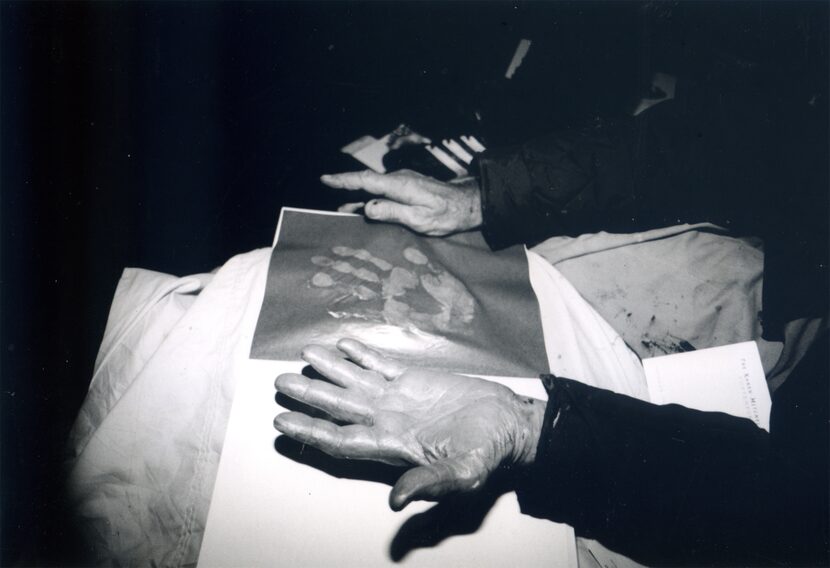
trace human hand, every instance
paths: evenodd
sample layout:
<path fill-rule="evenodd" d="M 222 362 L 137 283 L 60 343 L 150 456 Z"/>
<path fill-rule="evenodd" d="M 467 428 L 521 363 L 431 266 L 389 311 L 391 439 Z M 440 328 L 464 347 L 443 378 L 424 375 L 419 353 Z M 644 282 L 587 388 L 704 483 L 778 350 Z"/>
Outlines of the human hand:
<path fill-rule="evenodd" d="M 481 200 L 478 184 L 470 177 L 454 183 L 445 183 L 410 170 L 403 170 L 388 174 L 380 174 L 370 170 L 321 176 L 321 181 L 331 187 L 352 190 L 363 190 L 382 197 L 365 203 L 347 203 L 338 209 L 342 212 L 354 212 L 363 207 L 367 218 L 379 221 L 399 223 L 417 232 L 431 236 L 441 236 L 478 228 L 482 223 Z"/>
<path fill-rule="evenodd" d="M 437 499 L 454 492 L 469 492 L 481 487 L 490 475 L 502 465 L 528 465 L 534 460 L 545 407 L 539 400 L 519 397 L 507 387 L 482 379 L 420 369 L 410 369 L 355 340 L 343 339 L 336 345 L 350 360 L 331 350 L 318 346 L 307 346 L 302 357 L 332 382 L 315 380 L 296 374 L 281 374 L 274 383 L 278 391 L 305 404 L 322 410 L 343 425 L 297 412 L 287 412 L 274 417 L 274 428 L 300 442 L 311 445 L 335 457 L 374 460 L 394 465 L 415 466 L 400 477 L 390 495 L 390 507 L 397 511 L 416 499 Z"/>

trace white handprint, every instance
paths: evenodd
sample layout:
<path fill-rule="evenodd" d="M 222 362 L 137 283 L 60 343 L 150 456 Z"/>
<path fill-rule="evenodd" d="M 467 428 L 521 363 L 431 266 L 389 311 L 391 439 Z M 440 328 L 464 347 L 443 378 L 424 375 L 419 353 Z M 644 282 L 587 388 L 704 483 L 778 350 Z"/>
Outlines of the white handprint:
<path fill-rule="evenodd" d="M 463 331 L 475 316 L 475 300 L 465 286 L 451 274 L 432 265 L 424 253 L 410 246 L 403 251 L 403 257 L 410 263 L 411 268 L 395 266 L 363 249 L 355 249 L 344 246 L 336 246 L 331 249 L 335 257 L 315 256 L 310 259 L 313 264 L 325 269 L 314 274 L 310 281 L 312 287 L 332 290 L 330 303 L 344 309 L 327 311 L 334 318 L 350 318 L 381 322 L 404 328 L 415 327 L 423 331 Z"/>

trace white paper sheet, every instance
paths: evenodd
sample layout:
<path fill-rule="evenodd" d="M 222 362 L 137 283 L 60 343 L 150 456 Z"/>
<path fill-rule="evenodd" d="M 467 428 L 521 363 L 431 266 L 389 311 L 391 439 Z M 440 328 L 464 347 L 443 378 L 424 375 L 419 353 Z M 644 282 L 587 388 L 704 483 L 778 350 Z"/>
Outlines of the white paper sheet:
<path fill-rule="evenodd" d="M 244 378 L 238 385 L 199 561 L 199 567 L 258 566 L 322 567 L 330 566 L 363 568 L 377 566 L 504 566 L 510 562 L 518 566 L 576 566 L 576 553 L 573 530 L 569 527 L 521 515 L 514 492 L 503 495 L 486 516 L 482 525 L 474 534 L 454 536 L 433 547 L 415 549 L 396 563 L 391 556 L 390 546 L 402 525 L 410 518 L 433 507 L 431 503 L 413 503 L 401 513 L 392 512 L 387 503 L 390 487 L 383 483 L 353 479 L 341 479 L 280 454 L 273 448 L 277 433 L 270 427 L 273 416 L 281 410 L 274 402 L 273 379 L 281 372 L 298 372 L 304 364 L 298 363 L 248 360 L 242 363 L 239 370 Z M 506 379 L 504 384 L 529 396 L 545 397 L 539 380 Z"/>
<path fill-rule="evenodd" d="M 647 359 L 643 361 L 651 401 L 656 404 L 666 404 L 675 403 L 699 410 L 724 412 L 732 415 L 751 419 L 760 427 L 768 431 L 771 406 L 771 400 L 756 343 L 751 341 L 695 351 Z"/>

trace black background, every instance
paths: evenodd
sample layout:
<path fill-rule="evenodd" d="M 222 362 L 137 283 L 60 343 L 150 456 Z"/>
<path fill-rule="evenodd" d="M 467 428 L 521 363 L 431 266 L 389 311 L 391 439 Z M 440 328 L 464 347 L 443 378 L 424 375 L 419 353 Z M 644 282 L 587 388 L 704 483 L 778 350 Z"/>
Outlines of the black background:
<path fill-rule="evenodd" d="M 2 3 L 2 123 L 2 234 L 2 335 L 0 341 L 2 364 L 2 479 L 2 564 L 69 564 L 73 532 L 63 516 L 60 465 L 65 438 L 85 393 L 115 287 L 123 267 L 136 266 L 180 275 L 211 270 L 235 254 L 270 244 L 280 205 L 331 208 L 342 197 L 318 183 L 319 174 L 360 168 L 338 148 L 364 134 L 382 135 L 404 121 L 432 138 L 474 132 L 492 146 L 513 142 L 528 135 L 624 110 L 644 90 L 653 69 L 698 76 L 735 78 L 748 70 L 785 69 L 782 90 L 789 80 L 826 82 L 827 3 L 685 3 L 390 3 L 8 3 Z M 504 80 L 504 72 L 520 37 L 533 38 L 530 54 L 513 80 Z"/>

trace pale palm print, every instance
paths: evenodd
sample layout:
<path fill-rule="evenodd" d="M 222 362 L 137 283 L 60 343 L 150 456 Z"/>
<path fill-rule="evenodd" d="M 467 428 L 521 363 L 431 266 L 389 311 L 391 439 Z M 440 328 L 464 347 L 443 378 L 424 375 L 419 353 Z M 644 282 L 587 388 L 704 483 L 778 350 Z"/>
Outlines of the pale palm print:
<path fill-rule="evenodd" d="M 328 312 L 334 318 L 348 318 L 380 322 L 404 328 L 414 327 L 426 332 L 464 331 L 475 316 L 475 300 L 465 285 L 451 274 L 433 265 L 424 253 L 413 247 L 405 248 L 402 255 L 407 262 L 406 267 L 396 266 L 364 249 L 355 249 L 345 246 L 336 246 L 331 249 L 332 256 L 313 256 L 311 262 L 322 269 L 313 275 L 310 281 L 312 287 L 334 291 Z"/>

